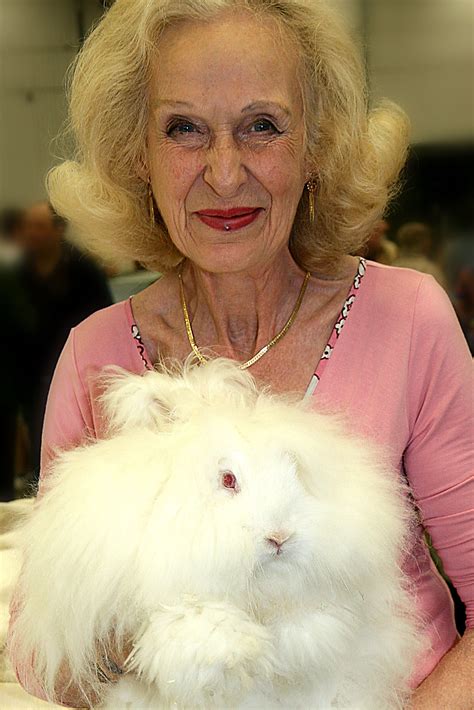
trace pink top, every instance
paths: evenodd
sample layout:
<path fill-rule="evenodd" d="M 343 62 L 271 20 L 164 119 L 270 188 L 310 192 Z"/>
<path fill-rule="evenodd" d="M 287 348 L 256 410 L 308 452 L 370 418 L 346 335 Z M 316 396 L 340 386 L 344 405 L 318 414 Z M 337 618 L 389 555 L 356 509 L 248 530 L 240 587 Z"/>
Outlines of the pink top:
<path fill-rule="evenodd" d="M 423 521 L 450 577 L 467 609 L 467 626 L 474 627 L 474 486 L 472 448 L 473 377 L 471 356 L 448 298 L 432 277 L 407 269 L 395 268 L 361 260 L 355 279 L 321 360 L 317 363 L 307 393 L 320 411 L 343 411 L 355 432 L 371 437 L 386 447 L 396 468 L 407 476 Z M 56 369 L 47 406 L 43 438 L 43 471 L 57 448 L 67 448 L 79 443 L 87 433 L 100 438 L 102 429 L 95 397 L 94 377 L 106 364 L 115 364 L 138 374 L 151 365 L 134 320 L 130 301 L 124 301 L 93 314 L 71 332 Z M 433 648 L 420 659 L 413 681 L 416 686 L 427 676 L 456 639 L 452 601 L 447 586 L 435 569 L 419 530 L 420 539 L 407 571 L 415 583 L 419 608 L 428 619 Z M 17 668 L 18 679 L 29 692 L 44 697 L 29 668 Z M 10 648 L 11 658 L 15 662 L 15 648 Z"/>

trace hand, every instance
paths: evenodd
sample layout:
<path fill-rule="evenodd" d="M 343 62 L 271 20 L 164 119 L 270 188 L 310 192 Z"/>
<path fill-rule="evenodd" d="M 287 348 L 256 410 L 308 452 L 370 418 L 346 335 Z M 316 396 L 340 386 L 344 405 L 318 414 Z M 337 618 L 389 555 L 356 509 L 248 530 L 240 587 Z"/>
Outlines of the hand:
<path fill-rule="evenodd" d="M 132 641 L 128 639 L 118 642 L 114 635 L 110 634 L 106 641 L 96 644 L 96 665 L 100 679 L 104 682 L 116 682 L 126 671 L 126 662 L 130 655 L 133 649 L 133 645 Z"/>
<path fill-rule="evenodd" d="M 96 643 L 96 670 L 100 680 L 104 683 L 114 683 L 124 674 L 125 663 L 133 648 L 132 642 L 127 640 L 119 644 L 111 634 L 106 642 Z M 72 673 L 67 662 L 63 660 L 56 678 L 54 692 L 55 701 L 73 708 L 82 708 L 100 703 L 100 694 L 96 687 L 88 687 L 84 684 L 79 687 L 71 683 Z"/>
<path fill-rule="evenodd" d="M 474 710 L 474 689 L 472 681 L 472 669 L 474 661 L 474 629 L 468 629 L 461 639 L 457 638 L 451 648 L 440 661 L 431 673 L 418 687 L 414 692 L 405 710 L 431 710 L 439 708 L 449 708 L 449 710 Z"/>
<path fill-rule="evenodd" d="M 163 607 L 153 613 L 148 626 L 136 644 L 130 665 L 145 682 L 156 685 L 164 699 L 182 706 L 227 706 L 252 686 L 256 678 L 271 677 L 273 665 L 273 648 L 268 631 L 239 609 L 226 603 L 203 604 L 188 598 L 183 604 L 170 607 Z"/>

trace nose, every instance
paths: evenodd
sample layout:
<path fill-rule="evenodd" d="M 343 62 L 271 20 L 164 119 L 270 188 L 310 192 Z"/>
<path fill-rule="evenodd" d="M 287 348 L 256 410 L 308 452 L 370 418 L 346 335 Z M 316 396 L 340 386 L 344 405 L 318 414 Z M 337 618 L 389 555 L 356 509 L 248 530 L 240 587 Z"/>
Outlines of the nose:
<path fill-rule="evenodd" d="M 276 532 L 270 534 L 266 539 L 271 546 L 275 549 L 276 547 L 276 553 L 277 555 L 281 554 L 283 544 L 291 537 L 291 533 L 285 532 Z"/>
<path fill-rule="evenodd" d="M 228 134 L 217 136 L 207 151 L 207 164 L 204 173 L 204 180 L 219 196 L 227 198 L 235 195 L 241 186 L 246 180 L 246 170 L 242 163 L 240 150 L 233 136 Z"/>

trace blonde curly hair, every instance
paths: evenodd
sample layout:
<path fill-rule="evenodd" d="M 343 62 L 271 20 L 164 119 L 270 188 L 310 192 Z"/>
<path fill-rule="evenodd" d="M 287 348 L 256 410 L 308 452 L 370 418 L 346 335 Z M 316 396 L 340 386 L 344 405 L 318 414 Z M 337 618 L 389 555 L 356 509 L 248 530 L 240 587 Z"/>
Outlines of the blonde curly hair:
<path fill-rule="evenodd" d="M 148 90 L 154 57 L 161 32 L 172 23 L 185 20 L 211 21 L 222 11 L 243 8 L 259 18 L 275 18 L 278 30 L 295 44 L 300 60 L 305 122 L 307 157 L 318 185 L 315 222 L 309 223 L 307 190 L 303 190 L 290 235 L 290 249 L 297 263 L 306 270 L 329 272 L 335 270 L 342 255 L 359 251 L 397 188 L 398 176 L 406 158 L 408 143 L 408 121 L 403 111 L 389 101 L 369 110 L 364 67 L 355 44 L 333 11 L 319 0 L 117 0 L 86 40 L 72 67 L 69 94 L 69 129 L 75 141 L 75 156 L 52 169 L 47 178 L 49 196 L 57 212 L 71 221 L 88 247 L 106 259 L 134 259 L 153 269 L 165 271 L 174 267 L 183 258 L 170 239 L 166 226 L 158 213 L 153 228 L 150 223 L 147 185 L 140 176 L 139 165 L 143 164 L 148 118 Z"/>

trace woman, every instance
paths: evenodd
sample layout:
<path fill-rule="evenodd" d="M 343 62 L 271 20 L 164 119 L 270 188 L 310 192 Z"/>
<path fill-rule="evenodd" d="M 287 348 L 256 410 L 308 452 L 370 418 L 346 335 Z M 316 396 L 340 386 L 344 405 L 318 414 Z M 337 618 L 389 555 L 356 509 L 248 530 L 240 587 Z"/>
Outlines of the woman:
<path fill-rule="evenodd" d="M 407 142 L 406 118 L 390 104 L 368 114 L 362 67 L 349 39 L 329 11 L 317 2 L 212 1 L 118 0 L 85 44 L 74 71 L 70 114 L 79 149 L 75 160 L 54 169 L 48 182 L 54 207 L 76 223 L 102 253 L 133 258 L 166 272 L 164 277 L 133 299 L 97 313 L 73 330 L 56 369 L 45 420 L 41 493 L 47 485 L 47 467 L 56 447 L 75 446 L 88 432 L 99 438 L 102 430 L 93 377 L 109 362 L 139 373 L 165 357 L 185 359 L 192 349 L 202 361 L 212 353 L 233 358 L 277 391 L 296 391 L 313 399 L 315 408 L 345 411 L 355 431 L 379 440 L 390 452 L 394 466 L 407 475 L 423 520 L 460 595 L 469 602 L 468 577 L 460 560 L 469 549 L 468 474 L 470 357 L 447 298 L 430 278 L 411 271 L 384 267 L 353 257 L 381 215 L 404 160 Z M 433 649 L 421 659 L 414 678 L 413 708 L 469 708 L 467 670 L 473 647 L 472 631 L 458 642 L 448 591 L 431 564 L 421 539 L 408 572 L 416 585 L 418 605 L 428 617 Z M 111 642 L 110 659 L 98 659 L 99 668 L 110 681 L 119 673 L 126 650 L 118 651 Z M 17 668 L 20 681 L 29 691 L 41 695 L 41 679 L 33 679 L 30 668 Z M 67 669 L 57 699 L 80 705 L 80 691 L 67 686 Z"/>

